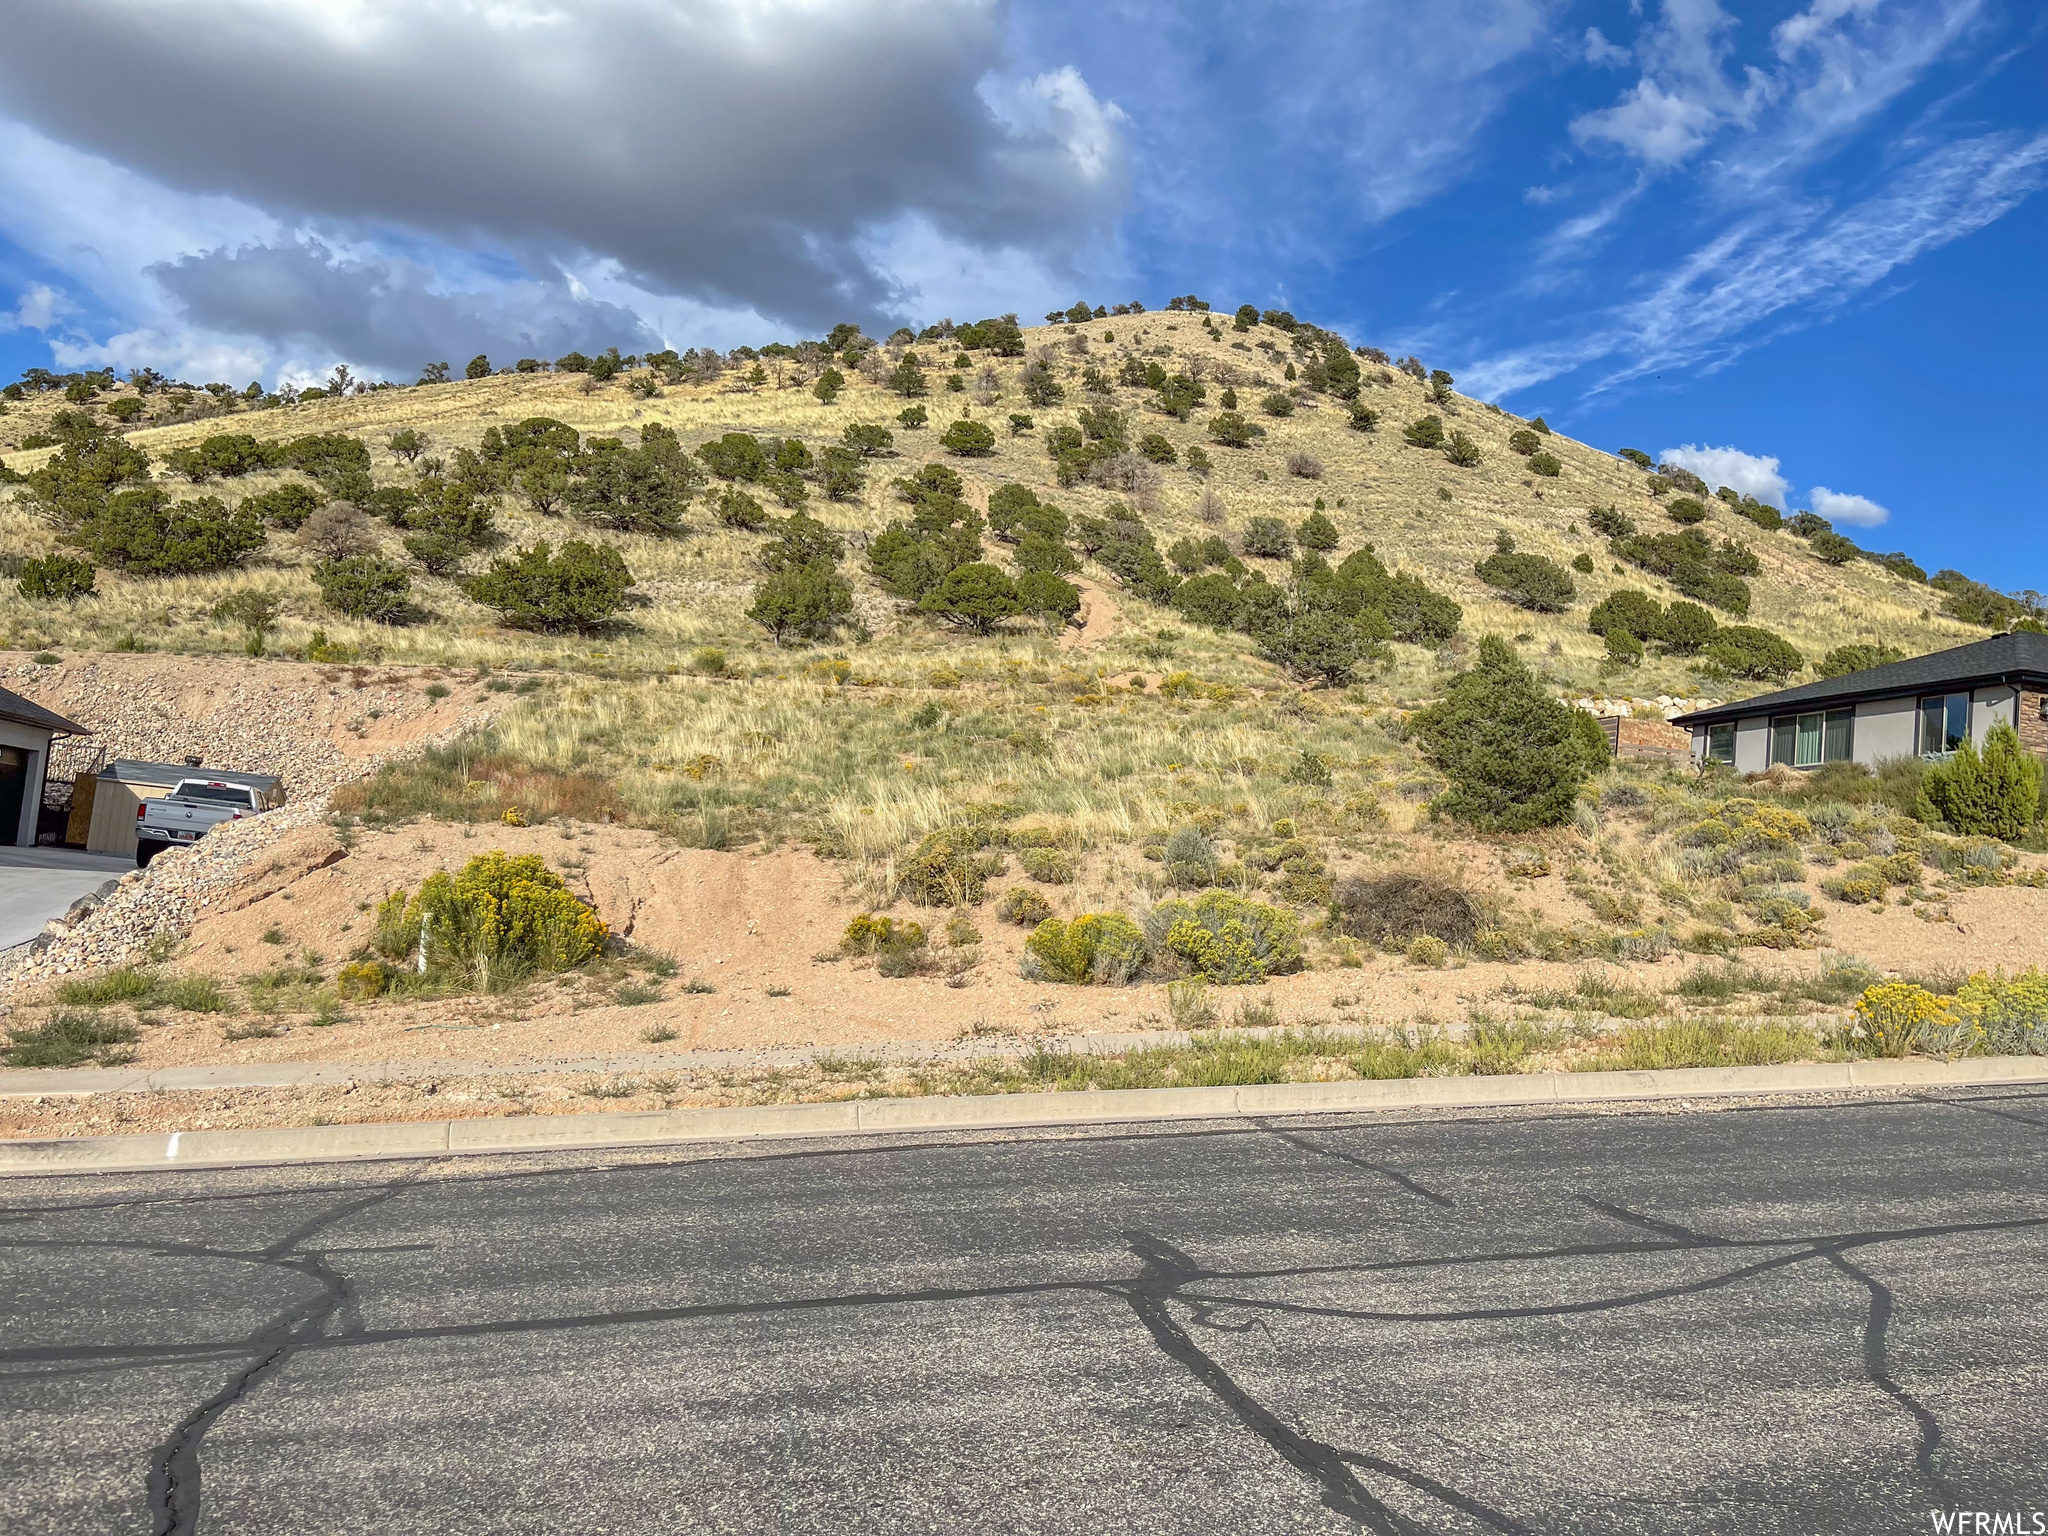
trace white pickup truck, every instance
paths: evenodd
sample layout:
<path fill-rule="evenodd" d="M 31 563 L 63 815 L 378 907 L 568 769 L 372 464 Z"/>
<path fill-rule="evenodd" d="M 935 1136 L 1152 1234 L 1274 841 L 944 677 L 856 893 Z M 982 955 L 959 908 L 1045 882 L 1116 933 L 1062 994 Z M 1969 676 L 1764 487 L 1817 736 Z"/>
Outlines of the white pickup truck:
<path fill-rule="evenodd" d="M 249 784 L 193 777 L 179 782 L 164 796 L 142 801 L 136 808 L 137 867 L 146 867 L 157 854 L 170 847 L 189 844 L 220 823 L 255 815 L 272 808 L 261 789 Z"/>

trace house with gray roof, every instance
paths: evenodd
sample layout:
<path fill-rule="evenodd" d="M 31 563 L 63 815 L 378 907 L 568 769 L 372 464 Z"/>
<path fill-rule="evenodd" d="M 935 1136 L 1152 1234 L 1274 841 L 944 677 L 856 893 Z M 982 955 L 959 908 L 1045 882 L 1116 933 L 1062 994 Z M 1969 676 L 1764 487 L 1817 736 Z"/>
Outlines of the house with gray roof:
<path fill-rule="evenodd" d="M 1671 722 L 1692 732 L 1694 761 L 1727 763 L 1746 774 L 1782 764 L 1806 770 L 1842 760 L 1868 765 L 1899 757 L 1943 758 L 1967 739 L 1979 748 L 1995 723 L 2013 725 L 2026 749 L 2048 758 L 2048 634 L 2015 632 L 1918 657 L 1687 714 Z"/>
<path fill-rule="evenodd" d="M 57 736 L 79 736 L 92 734 L 86 728 L 7 689 L 0 688 L 0 846 L 35 846 L 52 739 Z"/>

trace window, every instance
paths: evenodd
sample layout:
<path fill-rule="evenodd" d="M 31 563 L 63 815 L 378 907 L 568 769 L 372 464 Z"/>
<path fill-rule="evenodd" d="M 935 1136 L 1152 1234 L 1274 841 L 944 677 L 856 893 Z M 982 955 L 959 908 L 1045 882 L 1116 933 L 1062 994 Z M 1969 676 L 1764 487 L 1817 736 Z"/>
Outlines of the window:
<path fill-rule="evenodd" d="M 1969 735 L 1970 696 L 1966 692 L 1922 697 L 1919 707 L 1919 752 L 1922 756 L 1947 754 L 1959 748 Z"/>
<path fill-rule="evenodd" d="M 203 783 L 192 781 L 183 781 L 172 791 L 177 798 L 225 803 L 243 807 L 253 806 L 255 802 L 253 791 L 248 788 L 217 783 Z"/>
<path fill-rule="evenodd" d="M 1773 718 L 1771 762 L 1801 768 L 1814 768 L 1824 763 L 1850 760 L 1853 750 L 1853 710 L 1847 708 Z"/>
<path fill-rule="evenodd" d="M 1709 725 L 1707 729 L 1706 760 L 1710 762 L 1734 765 L 1736 758 L 1736 727 L 1733 723 Z"/>
<path fill-rule="evenodd" d="M 1841 709 L 1828 712 L 1825 723 L 1825 736 L 1823 748 L 1823 762 L 1849 761 L 1852 755 L 1854 714 L 1852 709 Z"/>

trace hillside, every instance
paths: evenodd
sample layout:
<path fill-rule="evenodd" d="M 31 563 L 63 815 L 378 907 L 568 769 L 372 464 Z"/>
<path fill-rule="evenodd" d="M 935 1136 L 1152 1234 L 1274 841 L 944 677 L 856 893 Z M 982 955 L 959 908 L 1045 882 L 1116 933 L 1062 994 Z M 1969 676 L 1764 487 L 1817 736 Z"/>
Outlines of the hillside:
<path fill-rule="evenodd" d="M 2017 846 L 1944 824 L 1919 800 L 1924 764 L 1735 776 L 1594 759 L 1559 695 L 1722 697 L 1775 685 L 1681 636 L 1739 624 L 1799 670 L 1852 642 L 1923 652 L 1984 633 L 1937 611 L 1957 595 L 1713 497 L 1517 418 L 1310 331 L 1170 311 L 1030 329 L 963 357 L 954 338 L 587 366 L 261 402 L 170 387 L 29 394 L 0 419 L 9 441 L 47 432 L 61 443 L 6 454 L 4 619 L 11 687 L 103 726 L 111 750 L 185 750 L 286 772 L 294 806 L 156 862 L 13 973 L 9 1059 L 274 1062 L 414 1059 L 457 1040 L 484 1062 L 556 1063 L 534 1087 L 484 1081 L 452 1097 L 486 1114 L 618 1100 L 740 1102 L 872 1092 L 1015 1091 L 1049 1070 L 1022 1040 L 1225 1023 L 1364 1031 L 1355 1049 L 1309 1028 L 1276 1059 L 1145 1054 L 1060 1069 L 1060 1086 L 1827 1059 L 1868 1051 L 1837 1010 L 1900 971 L 1953 995 L 1967 967 L 1996 965 L 2048 909 L 2037 816 Z M 424 974 L 408 968 L 386 897 L 496 849 L 537 855 L 617 941 L 564 976 Z M 1462 770 L 1418 741 L 1411 709 L 1494 678 L 1461 739 L 1501 738 L 1484 773 L 1509 776 L 1546 751 L 1515 817 L 1453 816 Z M 806 1066 L 717 1071 L 684 1089 L 585 1079 L 583 1062 L 673 1040 L 679 1049 L 825 1051 Z M 380 1097 L 257 1095 L 233 1110 L 252 1123 L 446 1113 L 432 1083 Z M 1593 607 L 1623 590 L 1674 605 L 1681 592 L 1639 568 L 1658 561 L 1715 609 L 1616 649 L 1587 627 Z M 834 1049 L 964 1037 L 1021 1043 L 989 1072 L 842 1061 Z M 593 546 L 540 597 L 507 564 L 540 541 Z M 128 1002 L 110 1046 L 44 1039 L 91 1023 L 74 1010 Z M 94 552 L 95 595 L 64 599 L 49 554 Z M 50 1110 L 0 1124 L 0 1133 L 76 1132 L 102 1111 Z M 337 571 L 358 575 L 392 621 L 346 617 Z M 193 1101 L 110 1110 L 175 1127 L 221 1111 Z M 1434 415 L 1447 447 L 1413 446 L 1407 428 Z M 767 630 L 813 600 L 819 623 Z M 590 623 L 551 622 L 588 598 Z"/>
<path fill-rule="evenodd" d="M 1369 542 L 1388 565 L 1416 574 L 1463 606 L 1463 633 L 1511 635 L 1560 691 L 1726 696 L 1758 685 L 1700 675 L 1695 662 L 1651 653 L 1641 668 L 1602 677 L 1603 641 L 1585 629 L 1588 609 L 1616 588 L 1639 588 L 1667 601 L 1679 594 L 1639 570 L 1620 570 L 1586 520 L 1593 508 L 1616 507 L 1647 532 L 1676 532 L 1636 466 L 1556 434 L 1543 439 L 1561 469 L 1555 480 L 1536 476 L 1508 440 L 1525 422 L 1461 395 L 1432 406 L 1419 380 L 1366 362 L 1359 399 L 1381 416 L 1376 431 L 1353 431 L 1345 402 L 1297 388 L 1292 416 L 1265 416 L 1257 401 L 1285 384 L 1293 334 L 1262 323 L 1244 334 L 1195 314 L 1155 313 L 1025 331 L 1026 357 L 975 352 L 958 394 L 944 387 L 955 348 L 941 340 L 914 347 L 929 367 L 931 428 L 911 432 L 894 425 L 907 400 L 852 368 L 836 404 L 814 398 L 806 370 L 777 361 L 781 381 L 750 388 L 739 368 L 710 383 L 655 384 L 645 368 L 600 384 L 587 374 L 529 373 L 395 389 L 131 429 L 126 440 L 151 455 L 173 494 L 243 498 L 299 477 L 267 471 L 193 487 L 162 468 L 165 455 L 226 431 L 275 442 L 318 433 L 348 433 L 369 445 L 376 484 L 411 484 L 414 470 L 381 446 L 403 428 L 424 434 L 430 459 L 477 447 L 487 429 L 542 416 L 631 445 L 651 423 L 673 428 L 685 450 L 728 431 L 797 438 L 817 457 L 854 421 L 891 425 L 900 457 L 871 459 L 863 491 L 845 503 L 812 494 L 803 509 L 857 544 L 845 566 L 878 657 L 963 646 L 922 619 L 906 619 L 864 573 L 857 546 L 904 512 L 888 481 L 939 460 L 965 477 L 965 500 L 982 509 L 994 486 L 1021 482 L 1076 516 L 1134 502 L 1164 550 L 1180 537 L 1221 534 L 1236 545 L 1249 519 L 1270 515 L 1294 528 L 1320 498 L 1341 539 L 1333 560 Z M 240 645 L 240 631 L 211 616 L 221 596 L 252 585 L 277 592 L 285 609 L 273 646 L 302 649 L 314 629 L 397 662 L 588 665 L 627 675 L 667 672 L 705 645 L 780 668 L 787 663 L 744 616 L 762 537 L 718 527 L 699 496 L 680 538 L 610 534 L 639 585 L 630 625 L 593 646 L 504 631 L 451 580 L 413 571 L 421 621 L 404 626 L 353 623 L 323 610 L 307 554 L 276 532 L 239 570 L 156 581 L 101 570 L 98 598 L 65 609 L 0 597 L 10 646 L 211 650 Z M 1748 546 L 1761 564 L 1747 621 L 1782 633 L 1809 661 L 1848 641 L 1882 641 L 1914 654 L 1982 635 L 1938 614 L 1940 594 L 1863 561 L 1832 567 L 1788 531 L 1766 532 L 1712 498 L 1702 532 Z M 1181 463 L 1142 470 L 1155 486 L 1058 485 L 1045 436 L 1086 406 L 1110 403 L 1127 414 L 1131 437 L 1159 433 Z M 1472 570 L 1503 531 L 1527 554 L 1593 560 L 1565 613 L 1535 613 L 1503 603 Z M 1368 696 L 1389 703 L 1432 694 L 1443 676 L 1430 649 L 1396 645 L 1392 663 L 1367 672 Z M 1209 398 L 1183 422 L 1160 411 L 1154 391 L 1113 382 L 1130 357 L 1202 380 Z M 1226 637 L 1187 633 L 1175 658 L 1250 684 L 1274 672 Z M 1402 427 L 1432 412 L 1477 443 L 1482 462 L 1468 469 L 1403 442 Z M 497 524 L 510 545 L 585 533 L 508 495 L 497 499 Z M 1206 425 L 1227 387 L 1266 434 L 1241 450 L 1210 442 Z M 965 412 L 995 428 L 992 454 L 957 458 L 938 446 L 942 427 Z M 1019 378 L 1029 360 L 1048 348 L 1067 399 L 1053 409 L 1029 406 Z M 54 533 L 20 505 L 0 511 L 7 548 L 31 555 L 57 546 Z M 55 393 L 19 402 L 0 425 L 12 441 L 44 428 L 64 399 Z M 1117 592 L 1132 646 L 1175 616 Z M 52 456 L 48 448 L 6 454 L 8 468 L 23 473 Z M 1161 661 L 1124 649 L 1100 658 L 1112 668 Z M 1319 479 L 1288 473 L 1290 454 L 1317 461 Z M 1184 467 L 1191 449 L 1207 452 L 1213 467 L 1201 476 Z M 395 529 L 380 536 L 386 554 L 408 564 Z M 1112 381 L 1106 395 L 1085 390 L 1089 368 Z M 1011 436 L 1010 412 L 1029 412 L 1035 427 Z M 1285 561 L 1246 559 L 1284 580 Z M 1113 592 L 1115 579 L 1093 568 L 1083 574 Z M 149 411 L 178 413 L 159 391 Z M 132 392 L 110 390 L 95 408 Z"/>

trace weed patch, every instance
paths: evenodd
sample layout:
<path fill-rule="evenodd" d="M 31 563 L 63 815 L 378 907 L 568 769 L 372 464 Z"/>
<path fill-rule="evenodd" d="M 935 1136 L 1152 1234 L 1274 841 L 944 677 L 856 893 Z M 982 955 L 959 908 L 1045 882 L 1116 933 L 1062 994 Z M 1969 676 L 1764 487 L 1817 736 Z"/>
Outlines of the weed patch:
<path fill-rule="evenodd" d="M 59 1068 L 80 1066 L 89 1062 L 101 1066 L 117 1066 L 133 1059 L 132 1045 L 140 1039 L 136 1026 L 93 1011 L 69 1008 L 56 1013 L 34 1029 L 10 1029 L 0 1057 L 11 1068 Z"/>
<path fill-rule="evenodd" d="M 1716 1019 L 1690 1019 L 1635 1026 L 1605 1040 L 1597 1050 L 1572 1062 L 1573 1071 L 1644 1070 L 1775 1065 L 1812 1060 L 1840 1060 L 1842 1053 L 1811 1027 L 1788 1021 L 1732 1021 Z"/>

